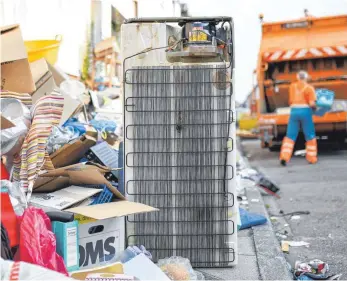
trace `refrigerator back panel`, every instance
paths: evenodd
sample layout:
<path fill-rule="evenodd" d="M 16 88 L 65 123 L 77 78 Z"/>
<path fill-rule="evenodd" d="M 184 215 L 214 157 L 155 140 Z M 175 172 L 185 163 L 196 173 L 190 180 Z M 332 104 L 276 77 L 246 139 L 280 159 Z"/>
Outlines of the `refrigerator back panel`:
<path fill-rule="evenodd" d="M 127 245 L 143 245 L 152 253 L 154 260 L 172 256 L 181 256 L 189 259 L 194 267 L 227 267 L 235 264 L 237 260 L 236 216 L 237 212 L 234 179 L 235 158 L 233 144 L 235 138 L 234 103 L 232 88 L 232 66 L 230 62 L 183 64 L 165 64 L 145 66 L 142 61 L 139 66 L 133 59 L 124 70 L 124 108 L 125 134 L 124 143 L 125 171 L 124 175 L 126 194 L 129 200 L 144 203 L 158 208 L 159 212 L 129 216 L 126 221 Z"/>

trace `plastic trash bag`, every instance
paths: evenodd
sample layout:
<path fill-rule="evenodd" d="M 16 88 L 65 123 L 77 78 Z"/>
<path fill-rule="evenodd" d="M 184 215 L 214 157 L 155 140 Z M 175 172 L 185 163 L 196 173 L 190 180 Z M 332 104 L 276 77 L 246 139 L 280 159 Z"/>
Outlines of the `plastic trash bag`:
<path fill-rule="evenodd" d="M 11 121 L 15 126 L 1 131 L 1 155 L 8 155 L 10 157 L 19 152 L 30 126 L 31 120 L 30 110 L 22 103 L 18 100 L 13 98 L 2 98 L 0 103 L 1 107 L 1 111 L 2 115 Z"/>
<path fill-rule="evenodd" d="M 138 246 L 129 246 L 121 253 L 117 259 L 119 261 L 123 263 L 125 263 L 132 259 L 138 255 L 142 253 L 143 254 L 148 258 L 151 260 L 152 260 L 152 256 L 150 252 L 146 250 L 146 248 L 142 245 Z"/>
<path fill-rule="evenodd" d="M 114 132 L 116 130 L 117 126 L 117 125 L 114 121 L 108 120 L 98 120 L 94 119 L 90 121 L 90 125 L 94 127 L 96 130 L 101 132 L 104 131 L 110 131 Z"/>
<path fill-rule="evenodd" d="M 64 123 L 63 127 L 71 127 L 73 128 L 75 133 L 79 133 L 79 137 L 80 136 L 86 133 L 86 125 L 88 124 L 84 124 L 80 122 L 79 122 L 77 118 L 70 118 Z"/>
<path fill-rule="evenodd" d="M 39 266 L 23 262 L 16 262 L 0 259 L 0 272 L 1 280 L 41 280 L 59 280 L 63 281 L 74 280 L 59 273 L 43 268 Z"/>
<path fill-rule="evenodd" d="M 47 146 L 47 150 L 49 154 L 51 154 L 58 150 L 66 144 L 69 143 L 79 137 L 79 133 L 75 131 L 73 127 L 69 126 L 67 126 L 63 128 L 57 127 L 59 126 L 55 126 L 52 128 L 52 132 L 48 139 Z"/>
<path fill-rule="evenodd" d="M 188 259 L 180 257 L 172 257 L 168 258 L 158 260 L 158 265 L 165 274 L 172 280 L 204 280 L 204 276 L 201 273 L 194 271 Z"/>
<path fill-rule="evenodd" d="M 5 192 L 9 193 L 12 206 L 17 216 L 22 216 L 24 212 L 28 205 L 27 198 L 20 185 L 20 182 L 11 182 L 7 180 L 1 180 L 0 182 L 1 188 L 1 192 Z"/>
<path fill-rule="evenodd" d="M 21 219 L 20 226 L 19 248 L 18 253 L 15 258 L 16 261 L 21 261 L 42 266 L 48 269 L 56 271 L 65 275 L 68 275 L 66 267 L 62 258 L 56 253 L 56 239 L 51 227 L 51 223 L 49 218 L 42 209 L 40 209 L 33 207 L 28 207 L 25 211 Z"/>
<path fill-rule="evenodd" d="M 60 86 L 60 92 L 67 95 L 71 96 L 73 99 L 80 100 L 81 97 L 84 93 L 86 89 L 84 84 L 76 80 L 70 79 L 71 80 L 66 80 L 61 83 Z"/>

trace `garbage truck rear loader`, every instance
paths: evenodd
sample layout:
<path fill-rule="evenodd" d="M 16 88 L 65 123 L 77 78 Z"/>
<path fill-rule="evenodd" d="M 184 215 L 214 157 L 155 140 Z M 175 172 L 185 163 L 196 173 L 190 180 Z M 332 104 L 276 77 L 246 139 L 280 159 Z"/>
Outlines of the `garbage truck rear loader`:
<path fill-rule="evenodd" d="M 286 133 L 290 110 L 288 103 L 289 85 L 295 80 L 296 74 L 299 70 L 306 70 L 311 77 L 310 82 L 316 89 L 323 88 L 335 92 L 335 100 L 331 111 L 322 116 L 313 116 L 319 145 L 325 142 L 332 143 L 336 147 L 345 147 L 347 138 L 347 15 L 341 16 L 322 17 L 318 18 L 309 16 L 302 19 L 292 21 L 269 23 L 262 23 L 262 36 L 256 73 L 257 77 L 257 92 L 254 96 L 256 100 L 260 141 L 263 148 L 267 147 L 271 150 L 279 150 L 282 140 Z M 301 133 L 298 140 L 302 145 L 304 140 Z"/>

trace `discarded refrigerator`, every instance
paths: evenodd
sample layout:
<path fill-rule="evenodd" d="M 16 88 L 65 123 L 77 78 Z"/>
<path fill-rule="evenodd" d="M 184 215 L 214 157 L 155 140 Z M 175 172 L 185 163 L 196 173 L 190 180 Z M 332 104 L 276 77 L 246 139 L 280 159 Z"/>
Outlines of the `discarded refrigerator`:
<path fill-rule="evenodd" d="M 194 267 L 228 267 L 237 263 L 237 213 L 234 177 L 236 161 L 234 147 L 235 135 L 233 83 L 234 60 L 233 23 L 230 17 L 219 17 L 215 18 L 153 18 L 131 19 L 122 25 L 122 30 L 124 125 L 124 179 L 126 196 L 133 200 L 159 208 L 159 212 L 129 216 L 126 221 L 127 245 L 144 245 L 153 255 L 154 260 L 172 256 L 181 256 L 189 259 Z"/>

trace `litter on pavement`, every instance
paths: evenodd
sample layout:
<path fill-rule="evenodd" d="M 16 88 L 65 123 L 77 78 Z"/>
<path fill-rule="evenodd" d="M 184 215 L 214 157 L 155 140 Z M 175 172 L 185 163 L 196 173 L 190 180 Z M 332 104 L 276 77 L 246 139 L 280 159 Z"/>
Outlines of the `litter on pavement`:
<path fill-rule="evenodd" d="M 267 223 L 267 219 L 264 216 L 257 214 L 249 212 L 248 211 L 241 208 L 239 208 L 241 220 L 241 225 L 240 230 L 249 228 L 254 226 L 261 225 Z"/>
<path fill-rule="evenodd" d="M 297 215 L 295 215 L 291 217 L 291 220 L 300 220 L 301 218 L 301 216 Z"/>
<path fill-rule="evenodd" d="M 340 280 L 341 274 L 330 274 L 329 269 L 329 265 L 321 260 L 316 259 L 310 261 L 306 263 L 306 262 L 297 261 L 295 264 L 294 268 L 294 272 L 293 272 L 295 280 Z"/>

